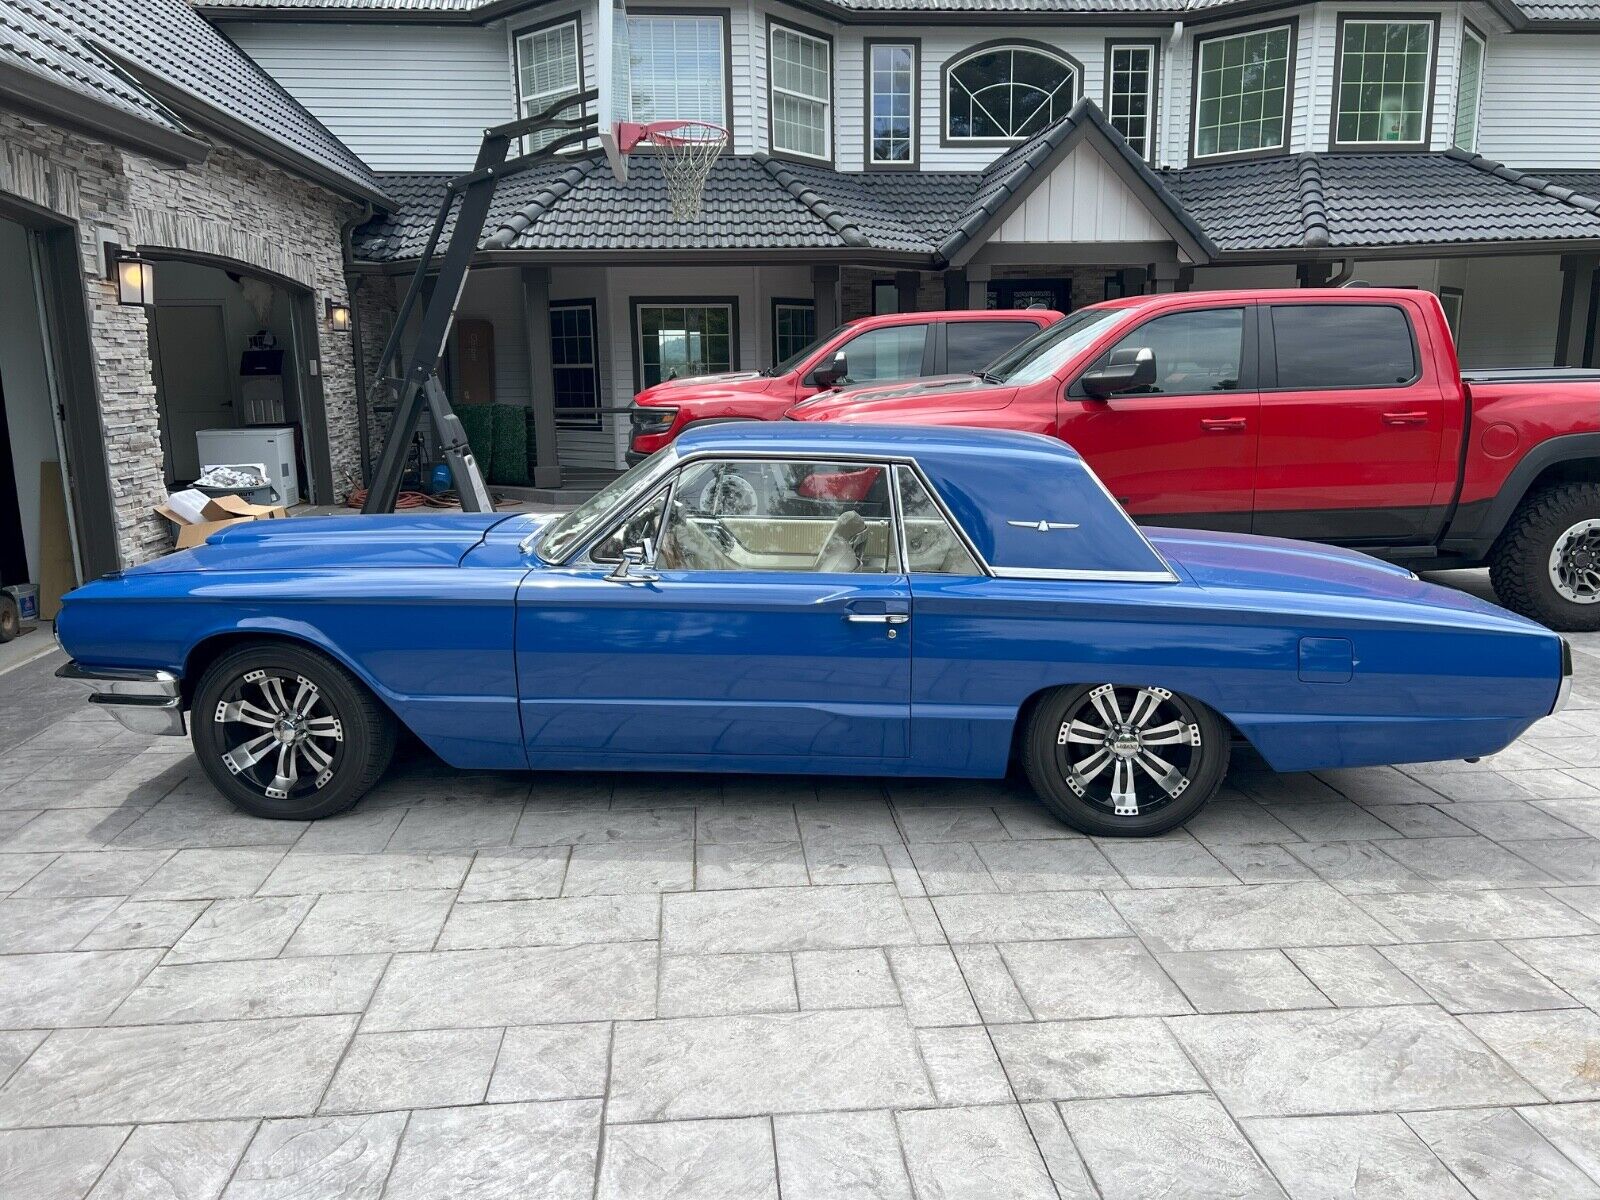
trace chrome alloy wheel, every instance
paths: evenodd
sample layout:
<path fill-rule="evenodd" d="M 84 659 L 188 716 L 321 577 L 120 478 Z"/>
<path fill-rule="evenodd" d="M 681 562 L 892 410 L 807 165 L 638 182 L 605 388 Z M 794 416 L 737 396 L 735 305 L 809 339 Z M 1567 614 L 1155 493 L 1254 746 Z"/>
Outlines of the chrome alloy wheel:
<path fill-rule="evenodd" d="M 1590 519 L 1573 524 L 1557 539 L 1549 559 L 1550 579 L 1557 592 L 1566 600 L 1581 604 L 1594 604 L 1600 601 L 1600 520 Z"/>
<path fill-rule="evenodd" d="M 227 771 L 255 786 L 267 799 L 280 800 L 303 797 L 324 788 L 334 777 L 343 752 L 344 728 L 317 686 L 303 676 L 258 669 L 246 672 L 218 703 L 212 718 L 220 728 L 218 742 L 233 747 L 220 755 Z"/>
<path fill-rule="evenodd" d="M 1069 788 L 1079 797 L 1120 816 L 1132 817 L 1147 814 L 1168 805 L 1187 790 L 1200 763 L 1202 743 L 1200 727 L 1188 705 L 1163 688 L 1121 687 L 1107 684 L 1090 690 L 1060 724 L 1056 739 L 1057 766 Z"/>

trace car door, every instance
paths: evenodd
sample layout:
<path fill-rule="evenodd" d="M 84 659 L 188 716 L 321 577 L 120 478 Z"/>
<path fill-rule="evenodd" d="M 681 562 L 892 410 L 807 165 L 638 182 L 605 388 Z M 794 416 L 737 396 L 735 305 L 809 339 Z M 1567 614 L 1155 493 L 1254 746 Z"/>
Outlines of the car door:
<path fill-rule="evenodd" d="M 1437 372 L 1422 370 L 1431 348 L 1420 346 L 1413 328 L 1422 328 L 1414 305 L 1391 301 L 1379 303 L 1343 301 L 1262 305 L 1262 392 L 1254 532 L 1360 544 L 1430 541 L 1444 514 L 1434 506 L 1446 422 L 1455 420 L 1457 402 L 1441 393 Z"/>
<path fill-rule="evenodd" d="M 1258 434 L 1260 397 L 1255 388 L 1256 342 L 1255 306 L 1244 302 L 1217 306 L 1200 304 L 1175 311 L 1167 310 L 1135 327 L 1089 365 L 1088 371 L 1149 351 L 1156 361 L 1156 381 L 1146 388 L 1101 399 L 1091 398 L 1076 379 L 1065 388 L 1058 406 L 1058 436 L 1082 453 L 1122 505 L 1140 522 L 1240 531 L 1250 529 Z"/>
<path fill-rule="evenodd" d="M 523 726 L 531 765 L 647 765 L 800 770 L 816 758 L 877 762 L 906 756 L 910 713 L 910 593 L 895 537 L 886 471 L 872 463 L 737 459 L 695 460 L 573 565 L 531 575 L 519 596 L 517 657 Z M 616 567 L 623 550 L 649 540 L 654 558 L 624 575 Z M 853 480 L 862 469 L 876 469 L 881 477 L 869 488 L 829 486 L 834 477 Z"/>

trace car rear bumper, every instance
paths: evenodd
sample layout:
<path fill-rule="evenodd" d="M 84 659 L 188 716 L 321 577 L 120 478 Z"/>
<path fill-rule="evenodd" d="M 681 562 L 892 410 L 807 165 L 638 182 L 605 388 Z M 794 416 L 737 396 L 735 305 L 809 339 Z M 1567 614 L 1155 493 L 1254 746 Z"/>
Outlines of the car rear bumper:
<path fill-rule="evenodd" d="M 138 732 L 182 737 L 186 732 L 180 683 L 176 676 L 164 670 L 109 668 L 87 668 L 70 661 L 56 671 L 57 677 L 82 684 L 91 690 L 90 703 L 104 708 L 125 727 Z"/>

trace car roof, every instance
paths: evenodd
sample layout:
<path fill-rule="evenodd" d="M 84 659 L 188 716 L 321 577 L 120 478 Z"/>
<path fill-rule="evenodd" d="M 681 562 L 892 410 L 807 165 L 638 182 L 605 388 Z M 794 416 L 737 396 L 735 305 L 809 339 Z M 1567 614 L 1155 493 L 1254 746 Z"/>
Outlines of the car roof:
<path fill-rule="evenodd" d="M 956 310 L 939 310 L 870 315 L 857 318 L 847 323 L 851 328 L 878 327 L 934 321 L 1012 321 L 1054 323 L 1065 315 L 1057 310 L 1028 308 L 1030 309 Z"/>
<path fill-rule="evenodd" d="M 974 428 L 803 422 L 799 421 L 743 422 L 733 421 L 687 428 L 675 442 L 681 455 L 703 451 L 814 454 L 841 453 L 887 457 L 914 458 L 926 453 L 978 453 L 1010 450 L 1019 454 L 1044 454 L 1070 461 L 1082 461 L 1076 452 L 1062 442 L 1036 434 Z"/>

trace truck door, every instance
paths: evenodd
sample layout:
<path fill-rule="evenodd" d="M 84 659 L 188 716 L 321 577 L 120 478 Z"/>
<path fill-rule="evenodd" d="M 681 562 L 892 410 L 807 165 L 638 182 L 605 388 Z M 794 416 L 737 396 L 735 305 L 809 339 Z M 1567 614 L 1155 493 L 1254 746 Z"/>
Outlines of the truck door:
<path fill-rule="evenodd" d="M 1418 344 L 1419 310 L 1401 301 L 1360 302 L 1358 292 L 1351 299 L 1262 305 L 1261 435 L 1256 480 L 1254 532 L 1353 544 L 1403 544 L 1430 541 L 1442 514 L 1433 508 L 1444 427 L 1455 403 L 1442 393 L 1430 348 Z"/>
<path fill-rule="evenodd" d="M 1246 532 L 1250 529 L 1258 428 L 1259 397 L 1254 387 L 1256 335 L 1253 304 L 1207 306 L 1198 298 L 1195 306 L 1158 315 L 1133 329 L 1086 368 L 1091 370 L 1147 349 L 1155 358 L 1156 380 L 1151 386 L 1102 400 L 1089 397 L 1077 380 L 1067 385 L 1058 408 L 1058 436 L 1082 453 L 1117 499 L 1139 522 Z"/>

